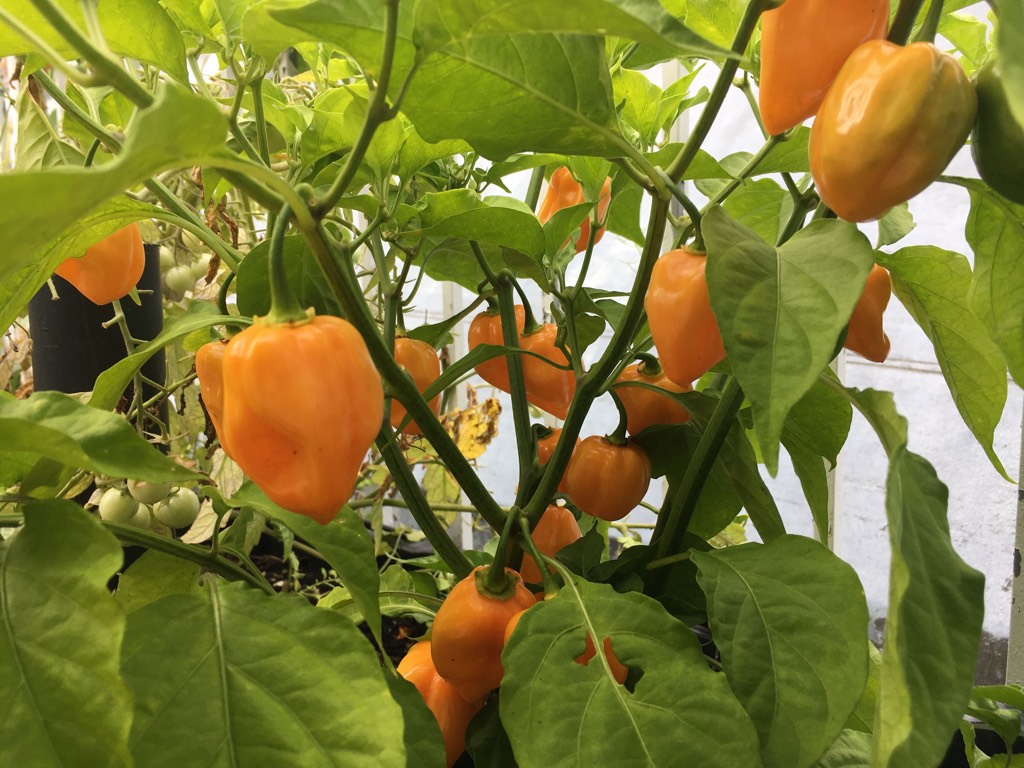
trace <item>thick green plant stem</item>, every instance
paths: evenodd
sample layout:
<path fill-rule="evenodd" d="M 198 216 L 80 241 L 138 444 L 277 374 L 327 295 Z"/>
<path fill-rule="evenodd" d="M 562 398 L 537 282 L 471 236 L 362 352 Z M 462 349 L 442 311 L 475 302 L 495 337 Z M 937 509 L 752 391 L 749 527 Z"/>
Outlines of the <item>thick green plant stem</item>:
<path fill-rule="evenodd" d="M 482 582 L 478 580 L 478 585 L 482 587 L 482 590 L 497 596 L 508 594 L 508 576 L 505 571 L 509 561 L 517 534 L 521 512 L 520 508 L 514 506 L 507 516 L 495 553 L 492 563 L 487 567 L 486 574 Z"/>
<path fill-rule="evenodd" d="M 545 599 L 550 599 L 557 595 L 560 589 L 547 565 L 547 557 L 540 552 L 532 538 L 529 522 L 525 517 L 520 517 L 519 521 L 520 531 L 520 543 L 523 550 L 533 558 L 541 574 Z"/>
<path fill-rule="evenodd" d="M 297 217 L 297 226 L 306 239 L 334 295 L 338 300 L 347 318 L 357 329 L 367 345 L 368 350 L 391 393 L 401 401 L 412 419 L 419 425 L 424 437 L 428 440 L 470 501 L 489 524 L 497 530 L 503 527 L 505 515 L 451 437 L 440 423 L 412 380 L 395 360 L 366 304 L 350 258 L 336 258 L 334 247 L 319 224 L 306 212 L 306 216 Z M 393 474 L 397 470 L 388 463 Z"/>
<path fill-rule="evenodd" d="M 355 176 L 378 127 L 394 117 L 387 104 L 387 97 L 394 57 L 397 36 L 398 10 L 399 0 L 384 0 L 385 16 L 383 48 L 379 76 L 369 104 L 363 126 L 352 149 L 347 156 L 344 166 L 327 191 L 313 206 L 312 213 L 318 220 L 324 217 L 337 203 L 347 190 Z"/>
<path fill-rule="evenodd" d="M 534 211 L 536 210 L 541 188 L 544 181 L 544 176 L 545 166 L 539 166 L 533 169 L 524 202 Z"/>
<path fill-rule="evenodd" d="M 206 570 L 233 581 L 244 581 L 268 594 L 277 594 L 272 586 L 263 578 L 252 573 L 217 554 L 155 533 L 131 526 L 103 521 L 103 526 L 112 532 L 122 543 L 138 545 L 197 564 Z"/>
<path fill-rule="evenodd" d="M 519 476 L 516 504 L 518 507 L 524 500 L 518 497 L 526 494 L 526 482 L 534 463 L 534 448 L 530 424 L 529 408 L 523 372 L 523 360 L 520 354 L 512 354 L 505 357 L 509 373 L 510 393 L 512 404 L 514 429 L 516 435 Z M 516 350 L 519 346 L 511 278 L 504 274 L 499 277 L 497 286 L 504 345 Z"/>
<path fill-rule="evenodd" d="M 728 182 L 721 190 L 713 196 L 700 212 L 705 213 L 713 207 L 720 204 L 748 178 L 755 172 L 758 166 L 775 146 L 785 140 L 786 134 L 782 133 L 768 138 L 757 153 L 751 158 L 735 177 Z"/>
<path fill-rule="evenodd" d="M 735 417 L 744 399 L 744 395 L 736 379 L 732 378 L 726 386 L 692 457 L 682 480 L 674 495 L 667 516 L 659 516 L 658 525 L 652 535 L 653 558 L 658 559 L 665 558 L 677 551 L 687 530 L 698 500 L 708 475 L 731 428 Z"/>
<path fill-rule="evenodd" d="M 149 107 L 153 101 L 153 96 L 127 71 L 111 56 L 102 51 L 91 42 L 51 0 L 30 0 L 36 9 L 79 54 L 91 65 L 96 77 L 101 83 L 109 85 L 122 93 L 140 108 Z"/>
<path fill-rule="evenodd" d="M 889 31 L 887 39 L 891 42 L 902 45 L 908 40 L 920 10 L 923 6 L 925 0 L 900 0 L 900 4 Z"/>
<path fill-rule="evenodd" d="M 918 33 L 915 37 L 915 41 L 933 42 L 936 35 L 938 26 L 942 16 L 943 6 L 943 0 L 931 0 L 927 14 Z"/>
<path fill-rule="evenodd" d="M 431 543 L 437 553 L 460 580 L 468 575 L 472 569 L 472 565 L 448 534 L 424 496 L 396 440 L 393 429 L 388 426 L 384 426 L 377 438 L 376 443 L 409 510 L 420 529 Z"/>
<path fill-rule="evenodd" d="M 561 438 L 545 467 L 540 481 L 524 510 L 525 515 L 533 526 L 540 517 L 554 494 L 566 468 L 586 416 L 592 403 L 629 348 L 644 316 L 644 300 L 655 263 L 659 255 L 666 226 L 669 201 L 669 196 L 653 199 L 644 246 L 637 272 L 623 316 L 600 360 L 577 382 L 576 392 L 565 419 Z"/>
<path fill-rule="evenodd" d="M 274 224 L 269 247 L 268 266 L 271 301 L 271 305 L 266 319 L 273 323 L 306 322 L 309 318 L 288 281 L 283 252 L 284 237 L 292 215 L 289 207 L 286 203 L 282 208 Z"/>
<path fill-rule="evenodd" d="M 744 52 L 762 13 L 771 6 L 769 0 L 751 0 L 742 19 L 731 49 L 735 56 L 725 60 L 709 98 L 686 142 L 668 169 L 668 176 L 675 182 L 679 182 L 695 157 L 715 120 L 731 85 L 739 64 L 739 58 Z"/>

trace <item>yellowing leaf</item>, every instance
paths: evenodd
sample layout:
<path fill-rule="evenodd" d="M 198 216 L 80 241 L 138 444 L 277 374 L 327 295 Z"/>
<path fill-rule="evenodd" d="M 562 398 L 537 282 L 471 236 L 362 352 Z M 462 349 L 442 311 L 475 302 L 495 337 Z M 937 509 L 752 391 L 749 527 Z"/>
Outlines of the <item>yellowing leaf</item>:
<path fill-rule="evenodd" d="M 463 455 L 468 459 L 475 459 L 482 455 L 487 447 L 497 434 L 501 406 L 497 398 L 489 398 L 478 404 L 474 404 L 461 411 L 457 411 L 447 414 L 443 420 L 444 426 L 455 441 Z"/>

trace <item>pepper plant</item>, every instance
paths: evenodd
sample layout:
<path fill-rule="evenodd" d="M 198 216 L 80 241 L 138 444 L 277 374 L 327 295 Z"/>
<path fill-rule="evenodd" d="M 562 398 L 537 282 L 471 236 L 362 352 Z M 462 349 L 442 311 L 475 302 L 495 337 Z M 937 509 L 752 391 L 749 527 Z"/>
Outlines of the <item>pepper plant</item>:
<path fill-rule="evenodd" d="M 844 345 L 876 361 L 889 352 L 880 321 L 891 288 L 931 341 L 956 406 L 1001 475 L 992 437 L 1007 396 L 1007 375 L 1024 382 L 1024 222 L 1020 178 L 981 162 L 983 179 L 939 176 L 974 121 L 973 71 L 988 65 L 976 154 L 1022 156 L 1024 17 L 1012 1 L 994 6 L 990 24 L 951 15 L 967 3 L 914 0 L 880 4 L 809 0 L 525 0 L 263 0 L 5 0 L 0 3 L 0 54 L 18 57 L 17 168 L 0 176 L 0 328 L 18 324 L 28 301 L 69 260 L 131 224 L 163 247 L 168 289 L 164 332 L 143 342 L 125 332 L 126 355 L 82 398 L 51 392 L 0 398 L 0 616 L 0 763 L 7 765 L 452 766 L 678 765 L 796 767 L 937 765 L 965 713 L 993 722 L 1011 742 L 1021 688 L 971 689 L 982 618 L 982 576 L 959 557 L 949 540 L 946 488 L 928 461 L 911 451 L 892 393 L 846 387 L 829 368 Z M 867 601 L 855 571 L 828 548 L 828 477 L 855 417 L 871 424 L 888 459 L 885 509 L 893 559 L 884 651 L 869 644 Z M 488 489 L 472 464 L 494 427 L 494 402 L 475 411 L 476 432 L 437 399 L 475 374 L 510 394 L 517 488 Z M 966 229 L 974 260 L 936 246 L 898 247 L 913 226 L 904 201 L 933 182 L 961 186 L 971 194 Z M 720 159 L 702 149 L 732 88 L 772 119 L 763 145 Z M 381 642 L 381 613 L 413 613 L 439 629 L 397 674 L 356 625 Z M 781 446 L 793 460 L 819 538 L 789 534 L 760 473 L 777 473 Z M 609 558 L 607 523 L 636 508 L 653 476 L 667 487 L 650 539 Z M 262 537 L 294 563 L 298 552 L 324 565 L 316 588 L 270 582 L 251 554 Z M 415 327 L 412 310 L 426 280 L 454 282 L 479 297 L 458 315 Z M 611 293 L 587 281 L 606 232 L 636 245 L 638 267 Z M 407 508 L 433 553 L 415 560 L 387 548 L 379 511 L 386 504 Z M 486 551 L 462 551 L 445 524 L 462 499 L 493 538 Z M 580 434 L 597 399 L 614 400 L 621 422 L 609 436 Z M 167 353 L 170 375 L 147 400 L 140 368 L 153 354 Z M 430 359 L 469 320 L 470 353 L 441 365 Z M 655 86 L 642 70 L 669 60 L 681 63 L 681 79 Z M 825 59 L 844 91 L 798 80 Z M 741 511 L 759 540 L 721 546 Z M 872 69 L 873 56 L 900 56 L 912 40 L 921 61 Z M 822 33 L 864 29 L 845 51 Z M 761 21 L 781 12 L 813 19 L 803 27 Z M 858 220 L 880 217 L 880 245 L 872 245 Z M 928 47 L 940 30 L 956 49 L 951 58 Z M 551 322 L 527 298 L 551 296 Z M 970 765 L 985 759 L 964 726 Z M 565 421 L 556 432 L 539 423 L 540 411 Z M 123 326 L 123 293 L 113 304 L 111 324 Z M 671 129 L 685 112 L 690 128 L 677 142 Z M 530 589 L 517 571 L 528 554 Z M 792 91 L 814 87 L 810 106 Z"/>

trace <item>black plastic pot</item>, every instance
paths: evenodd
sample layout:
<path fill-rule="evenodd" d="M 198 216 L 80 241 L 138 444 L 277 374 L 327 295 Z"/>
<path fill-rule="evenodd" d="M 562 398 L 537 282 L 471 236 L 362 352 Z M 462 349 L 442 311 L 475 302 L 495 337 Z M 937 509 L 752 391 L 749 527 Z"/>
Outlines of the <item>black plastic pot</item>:
<path fill-rule="evenodd" d="M 116 326 L 104 329 L 101 325 L 112 318 L 111 305 L 95 305 L 63 279 L 56 275 L 52 278 L 60 298 L 55 301 L 46 285 L 29 301 L 29 318 L 32 341 L 32 356 L 35 391 L 52 390 L 68 393 L 90 391 L 100 373 L 126 356 L 126 346 L 120 331 Z M 146 264 L 139 284 L 141 305 L 137 305 L 128 297 L 121 301 L 129 330 L 134 338 L 144 340 L 155 338 L 162 330 L 163 315 L 158 245 L 145 245 Z M 143 375 L 157 382 L 164 382 L 166 367 L 162 350 L 151 357 L 142 368 Z M 144 388 L 145 397 L 156 393 L 148 391 Z"/>

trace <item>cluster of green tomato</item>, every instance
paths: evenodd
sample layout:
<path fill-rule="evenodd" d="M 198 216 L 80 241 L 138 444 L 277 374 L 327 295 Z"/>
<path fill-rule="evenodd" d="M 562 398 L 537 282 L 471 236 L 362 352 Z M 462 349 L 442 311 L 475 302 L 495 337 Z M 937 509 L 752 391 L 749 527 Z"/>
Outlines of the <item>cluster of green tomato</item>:
<path fill-rule="evenodd" d="M 151 483 L 142 481 L 128 480 L 124 486 L 113 486 L 106 489 L 100 498 L 98 505 L 99 516 L 105 521 L 130 525 L 141 528 L 150 528 L 153 519 L 172 529 L 187 528 L 195 522 L 200 510 L 200 502 L 196 493 L 188 488 L 174 487 L 169 483 Z"/>

